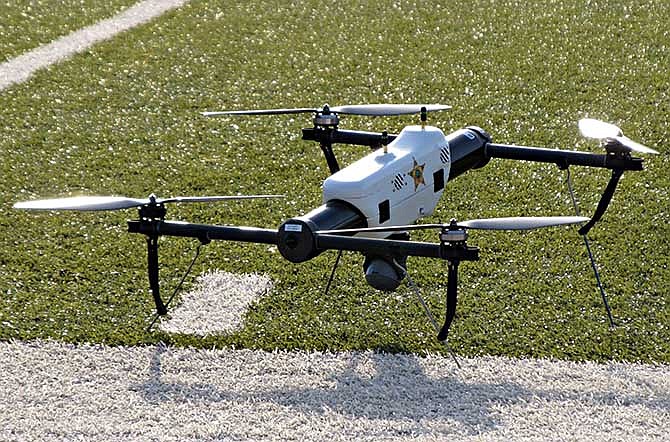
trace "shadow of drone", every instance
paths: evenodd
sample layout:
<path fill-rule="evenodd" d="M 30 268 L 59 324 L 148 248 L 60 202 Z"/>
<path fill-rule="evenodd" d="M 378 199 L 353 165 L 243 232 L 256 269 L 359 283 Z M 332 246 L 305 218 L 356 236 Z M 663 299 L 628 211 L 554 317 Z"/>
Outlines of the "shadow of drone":
<path fill-rule="evenodd" d="M 232 388 L 208 383 L 164 381 L 162 356 L 169 349 L 160 345 L 152 355 L 147 382 L 134 387 L 148 402 L 156 404 L 173 401 L 180 402 L 223 403 L 247 404 L 252 407 L 268 404 L 282 407 L 309 415 L 341 415 L 348 419 L 359 419 L 402 424 L 395 431 L 399 434 L 424 434 L 441 430 L 459 433 L 463 435 L 475 435 L 494 430 L 503 424 L 504 415 L 500 410 L 519 405 L 525 407 L 533 400 L 542 403 L 578 401 L 584 406 L 642 406 L 668 413 L 670 395 L 662 394 L 654 398 L 632 394 L 623 396 L 609 392 L 583 394 L 577 391 L 561 389 L 533 389 L 512 381 L 482 382 L 467 374 L 467 362 L 462 372 L 429 373 L 421 362 L 422 358 L 412 355 L 392 355 L 381 353 L 353 353 L 346 363 L 335 368 L 323 368 L 315 359 L 306 367 L 284 367 L 276 371 L 272 367 L 251 376 L 241 373 L 235 382 L 243 388 Z M 312 386 L 300 387 L 292 374 L 296 370 L 313 381 Z M 269 378 L 279 376 L 281 385 L 274 385 Z M 325 355 L 334 360 L 336 355 Z M 245 376 L 250 376 L 246 384 Z"/>

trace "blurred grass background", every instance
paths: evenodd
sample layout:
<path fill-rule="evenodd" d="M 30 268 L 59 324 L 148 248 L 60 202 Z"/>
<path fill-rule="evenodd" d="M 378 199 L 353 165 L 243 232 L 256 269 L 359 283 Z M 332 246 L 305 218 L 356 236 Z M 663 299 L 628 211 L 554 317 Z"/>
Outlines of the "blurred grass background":
<path fill-rule="evenodd" d="M 0 13 L 0 62 L 6 61 L 28 50 L 34 49 L 41 45 L 49 43 L 53 40 L 112 16 L 133 4 L 134 0 L 110 0 L 103 2 L 95 0 L 4 0 L 0 5 L 3 9 Z"/>
<path fill-rule="evenodd" d="M 668 2 L 575 1 L 343 2 L 194 2 L 37 74 L 31 81 L 0 92 L 0 339 L 52 338 L 65 341 L 137 344 L 165 341 L 178 345 L 321 349 L 375 349 L 412 352 L 443 351 L 409 287 L 388 295 L 365 286 L 359 255 L 346 254 L 329 297 L 321 296 L 334 258 L 332 251 L 300 266 L 284 262 L 274 247 L 218 242 L 207 246 L 194 274 L 213 269 L 270 274 L 276 289 L 253 306 L 240 333 L 204 338 L 145 333 L 153 307 L 146 279 L 144 238 L 125 234 L 125 221 L 135 213 L 41 214 L 12 211 L 11 205 L 18 200 L 82 194 L 109 194 L 142 197 L 154 192 L 160 196 L 283 192 L 287 199 L 171 207 L 167 218 L 199 222 L 273 227 L 318 205 L 327 168 L 317 145 L 300 140 L 300 128 L 312 124 L 307 116 L 204 119 L 198 112 L 206 110 L 401 102 L 451 103 L 452 111 L 432 114 L 429 122 L 447 133 L 467 125 L 480 125 L 498 142 L 600 152 L 596 142 L 579 138 L 576 121 L 587 116 L 617 123 L 627 135 L 662 152 L 646 160 L 644 173 L 626 173 L 604 219 L 589 236 L 619 328 L 610 330 L 582 241 L 575 229 L 563 228 L 527 233 L 472 233 L 470 243 L 481 247 L 481 261 L 461 265 L 459 309 L 449 344 L 458 354 L 548 357 L 578 360 L 670 361 L 668 156 L 666 152 L 670 53 Z M 428 222 L 496 216 L 573 214 L 564 173 L 551 165 L 497 160 L 448 184 L 441 205 Z M 24 4 L 10 3 L 3 13 L 0 52 L 5 59 L 111 14 L 130 1 L 62 3 L 74 18 L 52 8 L 27 21 Z M 443 315 L 447 270 L 443 262 L 410 258 L 409 269 L 436 314 Z M 171 238 L 161 241 L 163 294 L 176 285 L 197 244 L 192 241 Z M 592 214 L 608 179 L 608 171 L 571 168 L 582 213 Z M 378 118 L 348 117 L 340 125 L 349 129 L 398 131 L 417 117 Z M 368 152 L 361 146 L 335 146 L 341 164 L 348 164 Z M 414 239 L 435 240 L 428 232 L 414 235 Z"/>

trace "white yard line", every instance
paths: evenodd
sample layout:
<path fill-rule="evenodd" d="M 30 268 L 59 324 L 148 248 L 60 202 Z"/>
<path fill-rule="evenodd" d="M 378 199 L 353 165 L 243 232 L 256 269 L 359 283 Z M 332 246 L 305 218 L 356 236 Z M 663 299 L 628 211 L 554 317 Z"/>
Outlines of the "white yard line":
<path fill-rule="evenodd" d="M 13 84 L 20 83 L 27 80 L 38 70 L 59 62 L 75 54 L 86 50 L 96 43 L 110 38 L 121 32 L 144 23 L 170 10 L 184 5 L 189 0 L 144 0 L 115 16 L 92 25 L 21 55 L 4 63 L 0 64 L 0 91 Z"/>
<path fill-rule="evenodd" d="M 632 441 L 670 441 L 670 367 L 617 363 L 602 364 L 539 360 L 520 360 L 492 357 L 462 359 L 463 369 L 457 370 L 450 358 L 435 356 L 394 355 L 374 353 L 266 352 L 246 350 L 202 350 L 162 347 L 131 347 L 73 346 L 52 342 L 2 342 L 0 352 L 0 440 L 172 441 L 215 440 L 290 440 L 351 441 L 408 440 L 507 441 L 511 440 Z"/>

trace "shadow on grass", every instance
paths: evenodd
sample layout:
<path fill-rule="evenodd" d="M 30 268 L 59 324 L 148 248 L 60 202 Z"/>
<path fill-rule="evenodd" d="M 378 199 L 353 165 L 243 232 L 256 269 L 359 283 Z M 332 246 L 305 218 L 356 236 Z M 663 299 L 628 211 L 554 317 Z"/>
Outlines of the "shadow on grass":
<path fill-rule="evenodd" d="M 540 408 L 572 407 L 574 402 L 585 409 L 595 409 L 599 407 L 643 407 L 666 414 L 670 408 L 670 395 L 660 391 L 647 395 L 609 391 L 595 392 L 580 392 L 574 386 L 531 388 L 513 381 L 481 382 L 481 369 L 478 374 L 468 374 L 468 365 L 478 362 L 466 359 L 460 372 L 453 364 L 444 364 L 445 374 L 427 373 L 421 358 L 413 355 L 374 353 L 352 353 L 346 363 L 333 354 L 324 354 L 323 363 L 314 357 L 296 367 L 284 360 L 281 365 L 253 368 L 251 373 L 244 367 L 231 371 L 237 375 L 229 388 L 214 384 L 164 381 L 162 357 L 170 349 L 159 345 L 152 356 L 149 377 L 146 382 L 133 388 L 149 402 L 158 405 L 166 402 L 187 403 L 230 403 L 231 407 L 242 405 L 252 413 L 257 408 L 267 410 L 279 406 L 293 415 L 297 412 L 326 419 L 339 415 L 349 422 L 353 421 L 374 432 L 382 428 L 385 436 L 445 433 L 468 435 L 482 434 L 506 426 L 506 411 L 517 406 L 521 408 Z M 619 368 L 605 369 L 607 376 L 640 385 L 649 383 L 643 376 L 637 376 L 635 371 L 620 373 Z M 501 367 L 501 375 L 492 371 L 491 376 L 524 376 L 522 372 L 510 374 L 509 367 Z M 558 369 L 559 373 L 550 373 L 546 376 L 570 376 L 569 370 Z M 591 382 L 590 374 L 584 374 L 583 382 Z"/>
<path fill-rule="evenodd" d="M 322 368 L 331 371 L 324 376 L 318 365 L 313 366 L 315 387 L 295 387 L 296 382 L 283 371 L 275 375 L 269 366 L 267 374 L 267 382 L 260 385 L 246 385 L 243 391 L 226 390 L 214 384 L 169 382 L 163 381 L 162 356 L 168 349 L 160 345 L 152 356 L 149 380 L 133 388 L 149 402 L 157 405 L 164 402 L 226 402 L 252 404 L 259 406 L 270 403 L 310 415 L 337 414 L 352 419 L 395 422 L 399 426 L 393 430 L 398 435 L 428 433 L 445 426 L 464 434 L 479 434 L 493 429 L 498 425 L 497 414 L 492 408 L 499 404 L 528 400 L 533 393 L 514 383 L 466 383 L 449 374 L 435 378 L 427 375 L 417 356 L 376 353 L 354 354 L 344 369 Z M 291 382 L 294 386 L 286 388 L 272 387 L 272 376 L 281 377 L 281 383 Z"/>

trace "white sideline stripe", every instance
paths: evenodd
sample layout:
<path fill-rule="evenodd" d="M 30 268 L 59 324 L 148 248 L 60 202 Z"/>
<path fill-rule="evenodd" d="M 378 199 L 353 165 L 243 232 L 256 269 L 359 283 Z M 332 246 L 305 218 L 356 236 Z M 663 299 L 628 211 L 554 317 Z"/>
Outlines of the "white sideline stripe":
<path fill-rule="evenodd" d="M 496 357 L 465 358 L 459 371 L 450 359 L 439 356 L 394 355 L 371 352 L 322 353 L 318 352 L 267 352 L 248 350 L 202 350 L 156 346 L 132 347 L 110 347 L 38 342 L 0 342 L 0 440 L 85 440 L 89 441 L 132 440 L 307 440 L 340 441 L 418 440 L 537 441 L 547 440 L 594 441 L 628 440 L 670 441 L 670 366 L 621 363 L 596 364 L 541 360 L 518 360 Z"/>
<path fill-rule="evenodd" d="M 20 83 L 27 80 L 38 70 L 59 62 L 77 53 L 84 51 L 96 43 L 114 36 L 119 33 L 144 23 L 170 10 L 184 5 L 189 0 L 146 0 L 140 2 L 111 18 L 103 20 L 93 25 L 81 29 L 47 44 L 0 64 L 0 91 L 13 84 Z"/>

